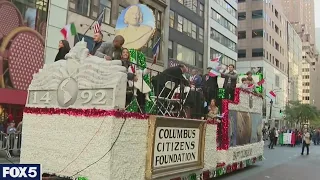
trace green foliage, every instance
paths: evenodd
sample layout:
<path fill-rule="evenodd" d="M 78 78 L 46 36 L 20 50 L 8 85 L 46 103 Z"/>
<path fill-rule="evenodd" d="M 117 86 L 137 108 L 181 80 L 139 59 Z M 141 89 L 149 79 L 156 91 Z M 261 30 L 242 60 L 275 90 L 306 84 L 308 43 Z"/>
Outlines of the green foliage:
<path fill-rule="evenodd" d="M 293 125 L 294 123 L 298 124 L 301 123 L 305 123 L 308 121 L 312 122 L 316 122 L 320 120 L 319 115 L 320 117 L 320 113 L 316 108 L 316 107 L 309 104 L 303 104 L 299 101 L 291 101 L 286 105 L 284 113 L 286 114 L 285 119 L 286 120 Z"/>

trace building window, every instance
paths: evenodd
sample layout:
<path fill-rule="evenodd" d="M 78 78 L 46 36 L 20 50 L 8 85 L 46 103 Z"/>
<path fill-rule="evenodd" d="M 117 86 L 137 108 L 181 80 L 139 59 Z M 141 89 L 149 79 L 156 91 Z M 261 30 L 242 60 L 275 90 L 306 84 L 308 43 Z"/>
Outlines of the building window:
<path fill-rule="evenodd" d="M 210 38 L 213 39 L 223 45 L 234 51 L 236 50 L 236 43 L 232 41 L 231 40 L 220 33 L 212 28 L 211 29 L 210 34 Z"/>
<path fill-rule="evenodd" d="M 303 74 L 302 79 L 309 79 L 309 75 L 304 75 Z"/>
<path fill-rule="evenodd" d="M 154 13 L 156 30 L 155 31 L 153 36 L 148 42 L 141 50 L 146 56 L 147 57 L 152 58 L 153 56 L 153 54 L 152 49 L 155 44 L 159 39 L 161 36 L 162 23 L 161 12 L 150 6 L 148 6 L 153 12 Z M 160 53 L 159 57 L 160 61 L 161 59 L 161 55 Z M 160 45 L 160 51 L 161 53 L 161 43 Z"/>
<path fill-rule="evenodd" d="M 247 19 L 246 18 L 246 12 L 239 12 L 238 15 L 238 19 L 239 21 Z"/>
<path fill-rule="evenodd" d="M 309 86 L 309 82 L 303 82 L 302 85 L 305 86 Z"/>
<path fill-rule="evenodd" d="M 179 15 L 178 16 L 178 21 L 177 30 L 181 32 L 183 31 L 183 17 Z"/>
<path fill-rule="evenodd" d="M 169 25 L 171 28 L 174 28 L 174 18 L 175 20 L 174 16 L 175 18 L 175 14 L 171 9 L 170 11 L 170 15 L 169 16 L 170 20 Z"/>
<path fill-rule="evenodd" d="M 198 54 L 198 60 L 196 66 L 199 68 L 203 68 L 203 55 L 202 54 Z"/>
<path fill-rule="evenodd" d="M 179 15 L 178 14 L 178 19 L 177 30 L 184 33 L 185 34 L 195 39 L 197 39 L 197 28 L 196 24 L 193 23 L 187 19 Z M 202 42 L 203 40 L 203 32 L 202 34 Z M 200 39 L 199 41 L 201 41 Z"/>
<path fill-rule="evenodd" d="M 99 13 L 100 14 L 103 10 L 105 8 L 104 16 L 103 19 L 104 19 L 103 21 L 108 24 L 110 24 L 111 14 L 111 0 L 100 0 Z"/>
<path fill-rule="evenodd" d="M 119 15 L 118 18 L 122 12 L 125 8 L 126 7 L 124 7 L 120 5 L 119 4 L 118 13 L 119 11 Z"/>
<path fill-rule="evenodd" d="M 303 67 L 302 72 L 309 72 L 309 68 L 304 68 Z"/>
<path fill-rule="evenodd" d="M 275 41 L 275 49 L 279 51 L 280 48 L 278 47 L 280 47 L 278 43 Z"/>
<path fill-rule="evenodd" d="M 310 100 L 309 97 L 310 96 L 305 96 L 304 95 L 303 100 Z"/>
<path fill-rule="evenodd" d="M 238 31 L 238 39 L 246 39 L 246 31 Z"/>
<path fill-rule="evenodd" d="M 258 29 L 256 30 L 252 30 L 252 38 L 256 38 L 263 37 L 263 30 L 262 29 Z"/>
<path fill-rule="evenodd" d="M 246 56 L 246 50 L 244 49 L 240 50 L 238 50 L 238 58 L 245 58 Z"/>
<path fill-rule="evenodd" d="M 199 4 L 199 14 L 202 18 L 204 14 L 204 5 L 200 3 Z"/>
<path fill-rule="evenodd" d="M 224 0 L 215 0 L 218 4 L 226 10 L 228 10 L 226 11 L 234 17 L 236 17 L 236 10 L 228 3 Z"/>
<path fill-rule="evenodd" d="M 76 4 L 76 11 L 77 13 L 85 16 L 89 16 L 90 10 L 90 1 L 86 0 L 78 0 L 78 2 Z"/>
<path fill-rule="evenodd" d="M 192 0 L 192 11 L 196 13 L 197 13 L 198 0 Z"/>
<path fill-rule="evenodd" d="M 173 42 L 172 41 L 168 41 L 168 58 L 173 58 Z"/>
<path fill-rule="evenodd" d="M 258 48 L 256 49 L 252 49 L 252 57 L 263 57 L 263 49 L 262 48 Z"/>
<path fill-rule="evenodd" d="M 263 17 L 263 10 L 254 10 L 256 11 L 252 11 L 252 19 L 264 18 Z"/>
<path fill-rule="evenodd" d="M 201 42 L 203 42 L 204 36 L 204 32 L 203 28 L 200 28 L 199 26 L 199 33 L 198 40 Z"/>
<path fill-rule="evenodd" d="M 195 51 L 194 51 L 179 44 L 177 46 L 177 57 L 176 59 L 183 62 L 191 65 L 195 65 Z"/>
<path fill-rule="evenodd" d="M 303 93 L 309 93 L 310 92 L 309 89 L 303 89 Z"/>
<path fill-rule="evenodd" d="M 229 21 L 218 13 L 213 9 L 211 9 L 211 18 L 213 19 L 220 24 L 230 31 L 235 34 L 236 30 L 236 26 L 234 25 Z"/>
<path fill-rule="evenodd" d="M 279 60 L 277 59 L 275 59 L 276 65 L 276 67 L 280 68 L 279 67 Z"/>
<path fill-rule="evenodd" d="M 278 75 L 275 75 L 275 86 L 278 87 L 280 86 L 280 79 Z"/>
<path fill-rule="evenodd" d="M 192 38 L 196 39 L 197 37 L 197 26 L 189 21 L 190 22 L 192 27 L 191 32 L 192 30 L 191 34 Z"/>

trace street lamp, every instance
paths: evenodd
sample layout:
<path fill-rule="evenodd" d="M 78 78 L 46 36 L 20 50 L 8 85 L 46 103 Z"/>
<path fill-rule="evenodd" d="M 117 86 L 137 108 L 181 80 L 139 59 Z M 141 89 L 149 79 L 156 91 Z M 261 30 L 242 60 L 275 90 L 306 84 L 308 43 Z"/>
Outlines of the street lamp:
<path fill-rule="evenodd" d="M 273 101 L 271 97 L 270 100 L 271 98 L 270 103 L 270 109 L 269 116 L 269 120 L 271 120 L 272 116 L 272 111 Z M 279 89 L 274 89 L 270 91 L 274 92 L 278 92 L 282 90 L 280 87 Z"/>

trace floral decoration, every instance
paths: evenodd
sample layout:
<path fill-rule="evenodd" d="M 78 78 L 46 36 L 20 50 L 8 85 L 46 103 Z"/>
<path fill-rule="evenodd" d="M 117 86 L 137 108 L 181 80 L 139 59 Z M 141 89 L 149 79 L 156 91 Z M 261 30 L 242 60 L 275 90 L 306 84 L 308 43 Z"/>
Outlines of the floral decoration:
<path fill-rule="evenodd" d="M 242 91 L 240 88 L 236 88 L 235 90 L 234 99 L 233 101 L 228 99 L 224 99 L 222 102 L 222 111 L 224 115 L 224 116 L 221 122 L 221 126 L 217 126 L 217 140 L 221 139 L 220 144 L 217 148 L 219 150 L 225 150 L 229 149 L 229 138 L 228 134 L 229 124 L 228 118 L 229 120 L 228 114 L 229 116 L 229 104 L 239 104 L 240 102 L 240 93 L 243 92 L 248 94 L 252 94 L 253 96 L 260 97 L 255 94 L 251 92 L 246 91 Z M 221 134 L 218 134 L 218 132 L 221 132 Z"/>
<path fill-rule="evenodd" d="M 146 114 L 137 113 L 133 112 L 129 112 L 117 110 L 110 110 L 90 109 L 77 109 L 69 108 L 65 109 L 55 108 L 41 108 L 27 107 L 24 109 L 24 113 L 33 114 L 45 114 L 49 115 L 58 114 L 62 114 L 72 116 L 78 116 L 95 117 L 99 117 L 112 116 L 120 118 L 130 118 L 147 120 L 149 116 Z"/>

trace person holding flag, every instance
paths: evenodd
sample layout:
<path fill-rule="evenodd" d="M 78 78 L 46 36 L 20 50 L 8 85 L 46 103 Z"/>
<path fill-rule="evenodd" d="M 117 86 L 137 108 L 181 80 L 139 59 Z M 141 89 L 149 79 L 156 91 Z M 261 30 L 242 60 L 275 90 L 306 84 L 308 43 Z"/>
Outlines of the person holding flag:
<path fill-rule="evenodd" d="M 238 76 L 234 68 L 234 65 L 232 64 L 231 63 L 228 67 L 228 72 L 225 68 L 221 74 L 221 77 L 226 79 L 224 81 L 223 87 L 225 90 L 225 98 L 228 99 L 234 100 L 234 92 L 236 87 Z"/>
<path fill-rule="evenodd" d="M 103 41 L 103 34 L 101 32 L 101 28 L 103 17 L 103 13 L 101 13 L 98 18 L 95 25 L 93 27 L 94 31 L 94 35 L 93 37 L 94 43 L 95 43 L 93 48 L 90 52 L 90 55 L 95 55 L 95 54 L 97 50 L 98 49 L 99 49 Z"/>
<path fill-rule="evenodd" d="M 208 102 L 205 104 L 210 104 L 211 100 L 214 99 L 218 99 L 218 76 L 214 76 L 210 75 L 210 73 L 212 69 L 212 67 L 208 67 L 207 70 L 207 74 L 204 75 L 202 82 L 204 97 L 206 102 Z"/>

